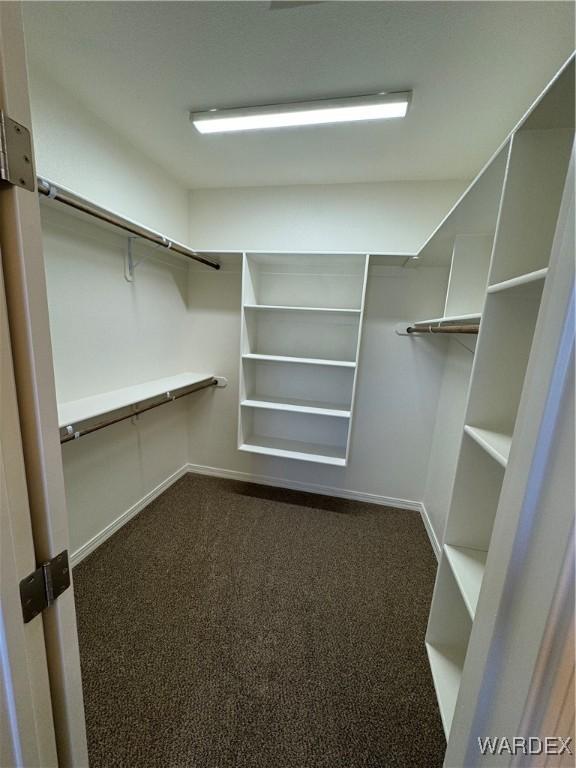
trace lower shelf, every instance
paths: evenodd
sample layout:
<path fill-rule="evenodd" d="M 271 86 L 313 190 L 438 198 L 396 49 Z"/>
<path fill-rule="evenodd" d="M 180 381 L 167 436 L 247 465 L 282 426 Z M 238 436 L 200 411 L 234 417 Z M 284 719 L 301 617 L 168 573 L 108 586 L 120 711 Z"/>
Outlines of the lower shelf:
<path fill-rule="evenodd" d="M 503 466 L 506 467 L 508 460 L 512 439 L 510 435 L 490 430 L 465 425 L 464 430 L 471 437 L 491 456 Z"/>
<path fill-rule="evenodd" d="M 487 551 L 451 545 L 445 545 L 444 549 L 468 611 L 472 619 L 474 618 L 486 563 Z"/>
<path fill-rule="evenodd" d="M 339 466 L 346 466 L 345 447 L 313 444 L 304 442 L 254 435 L 239 446 L 239 450 L 265 455 L 308 461 Z"/>
<path fill-rule="evenodd" d="M 454 714 L 464 662 L 465 652 L 459 648 L 452 648 L 448 646 L 426 642 L 426 647 L 433 678 L 442 721 L 446 738 L 449 735 Z"/>

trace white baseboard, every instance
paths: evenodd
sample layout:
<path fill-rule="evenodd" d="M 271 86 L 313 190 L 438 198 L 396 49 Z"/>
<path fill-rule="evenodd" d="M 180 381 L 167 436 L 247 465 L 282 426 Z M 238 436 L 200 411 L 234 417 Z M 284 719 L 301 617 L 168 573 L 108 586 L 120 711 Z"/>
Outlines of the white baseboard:
<path fill-rule="evenodd" d="M 285 488 L 291 490 L 337 497 L 418 512 L 422 519 L 436 557 L 440 558 L 440 546 L 423 503 L 416 501 L 327 486 L 284 479 L 207 466 L 188 463 L 167 478 L 87 542 L 72 553 L 70 560 L 72 567 L 76 565 L 180 478 L 187 473 L 191 473 L 269 486 Z"/>
<path fill-rule="evenodd" d="M 419 505 L 421 517 L 437 560 L 438 562 L 440 559 L 441 551 L 441 547 L 431 522 L 425 506 L 423 502 L 420 502 Z"/>
<path fill-rule="evenodd" d="M 101 531 L 71 554 L 70 558 L 71 566 L 74 567 L 127 522 L 167 489 L 174 483 L 188 472 L 188 465 L 184 464 L 182 467 L 159 484 L 142 498 L 108 525 Z"/>
<path fill-rule="evenodd" d="M 228 470 L 202 465 L 188 464 L 188 472 L 198 474 L 218 477 L 271 486 L 282 487 L 287 489 L 343 498 L 419 512 L 437 560 L 440 559 L 441 548 L 425 507 L 422 502 L 333 487 L 305 483 L 268 476 L 256 475 L 232 470 Z"/>
<path fill-rule="evenodd" d="M 292 490 L 344 498 L 419 512 L 421 513 L 422 507 L 421 502 L 368 493 L 364 492 L 290 480 L 269 476 L 265 476 L 195 464 L 188 464 L 188 472 L 244 482 L 250 482 L 263 485 L 280 487 Z"/>

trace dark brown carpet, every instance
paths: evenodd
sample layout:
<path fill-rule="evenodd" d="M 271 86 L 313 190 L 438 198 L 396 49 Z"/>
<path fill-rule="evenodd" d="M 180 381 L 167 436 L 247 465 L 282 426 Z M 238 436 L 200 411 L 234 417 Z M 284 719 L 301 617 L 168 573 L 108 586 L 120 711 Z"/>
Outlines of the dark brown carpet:
<path fill-rule="evenodd" d="M 74 572 L 91 767 L 181 768 L 432 768 L 441 765 L 445 744 L 424 647 L 424 637 L 435 572 L 435 560 L 418 514 L 356 502 L 190 475 L 180 480 L 77 567 Z"/>

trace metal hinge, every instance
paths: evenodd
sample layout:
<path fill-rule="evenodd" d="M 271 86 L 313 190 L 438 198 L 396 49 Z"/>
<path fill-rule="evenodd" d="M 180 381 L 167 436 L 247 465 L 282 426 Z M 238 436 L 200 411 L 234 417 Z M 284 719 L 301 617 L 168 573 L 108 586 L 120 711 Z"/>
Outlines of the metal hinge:
<path fill-rule="evenodd" d="M 55 557 L 39 566 L 36 570 L 20 582 L 20 593 L 24 623 L 27 623 L 51 605 L 70 585 L 70 575 L 67 549 Z"/>
<path fill-rule="evenodd" d="M 31 191 L 35 191 L 35 176 L 30 131 L 24 126 L 13 120 L 0 110 L 0 181 L 12 185 L 18 186 Z"/>

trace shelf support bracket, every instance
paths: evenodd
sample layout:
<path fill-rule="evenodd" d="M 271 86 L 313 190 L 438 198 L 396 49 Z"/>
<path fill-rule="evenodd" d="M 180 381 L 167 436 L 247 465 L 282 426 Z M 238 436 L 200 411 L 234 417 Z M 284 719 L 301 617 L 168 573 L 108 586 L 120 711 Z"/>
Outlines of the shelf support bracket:
<path fill-rule="evenodd" d="M 127 239 L 127 247 L 125 252 L 124 263 L 125 267 L 124 272 L 125 279 L 129 282 L 134 282 L 135 269 L 149 257 L 145 256 L 138 260 L 134 260 L 133 245 L 135 240 L 144 240 L 144 238 L 133 236 L 129 236 Z M 162 236 L 163 243 L 153 246 L 155 249 L 163 247 L 170 249 L 173 245 L 172 241 L 167 238 Z"/>

